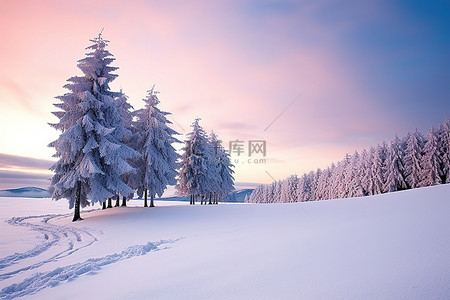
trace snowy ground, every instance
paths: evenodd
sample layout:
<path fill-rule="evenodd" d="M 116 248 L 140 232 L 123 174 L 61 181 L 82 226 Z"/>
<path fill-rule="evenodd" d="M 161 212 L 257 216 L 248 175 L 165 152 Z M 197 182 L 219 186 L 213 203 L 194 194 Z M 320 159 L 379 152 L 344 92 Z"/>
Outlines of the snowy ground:
<path fill-rule="evenodd" d="M 450 292 L 450 185 L 446 185 L 364 198 L 289 204 L 225 204 L 213 206 L 193 206 L 175 202 L 157 202 L 157 208 L 121 207 L 105 210 L 82 211 L 83 222 L 72 223 L 66 202 L 41 199 L 0 198 L 0 300 L 19 297 L 49 299 L 321 299 L 448 299 Z M 134 200 L 129 205 L 142 205 L 140 201 Z"/>

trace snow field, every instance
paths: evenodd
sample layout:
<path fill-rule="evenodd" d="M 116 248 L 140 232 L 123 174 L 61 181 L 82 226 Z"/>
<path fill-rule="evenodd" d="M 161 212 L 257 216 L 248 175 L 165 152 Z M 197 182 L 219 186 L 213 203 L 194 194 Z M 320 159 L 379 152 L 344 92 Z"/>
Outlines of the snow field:
<path fill-rule="evenodd" d="M 445 299 L 450 293 L 450 239 L 449 201 L 450 185 L 444 185 L 369 197 L 289 204 L 237 204 L 206 206 L 158 206 L 154 208 L 127 207 L 81 212 L 85 221 L 73 223 L 65 201 L 51 202 L 47 199 L 18 199 L 0 198 L 2 220 L 12 220 L 13 216 L 32 216 L 21 222 L 33 222 L 38 228 L 56 232 L 56 242 L 48 248 L 62 256 L 33 269 L 16 273 L 13 277 L 3 280 L 5 273 L 41 263 L 52 257 L 48 250 L 0 270 L 0 300 L 17 297 L 55 299 L 91 298 L 102 299 L 350 299 L 400 299 Z M 27 241 L 18 248 L 22 254 L 45 242 L 38 229 L 33 235 L 25 235 Z M 22 244 L 18 239 L 12 239 L 8 246 L 2 245 L 0 262 L 16 253 L 15 243 Z M 0 233 L 19 227 L 10 222 L 0 222 Z M 79 243 L 71 232 L 88 232 Z M 72 241 L 77 251 L 67 250 L 68 240 Z M 44 223 L 46 217 L 31 217 L 50 214 L 57 214 Z M 89 242 L 88 233 L 98 240 L 85 247 Z M 59 215 L 56 208 L 63 202 Z M 4 206 L 9 207 L 7 218 Z M 10 201 L 19 201 L 13 207 Z"/>

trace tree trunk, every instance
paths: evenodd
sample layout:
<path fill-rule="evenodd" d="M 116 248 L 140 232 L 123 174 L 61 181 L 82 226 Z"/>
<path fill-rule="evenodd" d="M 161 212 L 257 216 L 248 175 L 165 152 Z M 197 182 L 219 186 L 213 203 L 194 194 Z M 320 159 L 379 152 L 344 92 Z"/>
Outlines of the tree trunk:
<path fill-rule="evenodd" d="M 193 197 L 192 199 L 193 195 L 190 195 L 190 205 L 194 204 L 193 203 Z"/>
<path fill-rule="evenodd" d="M 102 204 L 102 209 L 106 209 L 106 199 Z"/>
<path fill-rule="evenodd" d="M 124 207 L 128 206 L 126 204 L 126 198 L 127 197 L 123 196 L 122 201 L 122 206 L 126 206 Z"/>
<path fill-rule="evenodd" d="M 79 182 L 77 182 L 76 192 L 76 196 L 74 210 L 74 215 L 73 222 L 80 220 L 82 220 L 81 216 L 80 215 L 80 211 L 81 193 L 81 183 Z"/>
<path fill-rule="evenodd" d="M 209 197 L 209 203 L 207 204 L 211 205 L 212 203 L 212 192 L 210 192 Z"/>
<path fill-rule="evenodd" d="M 115 207 L 116 207 L 120 206 L 120 197 L 119 193 L 117 193 L 116 198 L 116 202 Z"/>
<path fill-rule="evenodd" d="M 153 198 L 154 198 L 153 195 L 151 196 L 150 207 L 156 207 L 154 205 Z"/>
<path fill-rule="evenodd" d="M 147 189 L 144 189 L 144 207 L 148 207 L 147 196 Z"/>
<path fill-rule="evenodd" d="M 112 202 L 111 198 L 108 198 L 108 204 L 107 208 L 112 208 Z"/>

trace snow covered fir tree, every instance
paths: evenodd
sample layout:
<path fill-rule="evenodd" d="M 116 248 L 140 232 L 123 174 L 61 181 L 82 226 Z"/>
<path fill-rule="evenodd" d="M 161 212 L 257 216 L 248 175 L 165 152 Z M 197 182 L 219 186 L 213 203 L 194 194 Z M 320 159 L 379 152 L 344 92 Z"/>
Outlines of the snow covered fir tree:
<path fill-rule="evenodd" d="M 119 113 L 117 121 L 117 125 L 115 130 L 121 130 L 120 141 L 131 148 L 135 149 L 135 140 L 133 114 L 134 114 L 133 107 L 129 102 L 128 98 L 122 90 L 120 90 L 120 95 L 115 102 Z M 122 175 L 122 179 L 128 186 L 133 187 L 132 182 L 133 177 L 135 173 L 129 173 Z M 134 197 L 134 193 L 127 195 L 122 195 L 122 206 L 126 206 L 126 200 Z M 139 156 L 129 161 L 129 163 L 136 169 L 136 165 L 132 163 L 136 161 L 141 157 Z M 119 206 L 120 196 L 118 193 L 116 196 L 116 207 Z M 103 208 L 106 208 L 106 202 L 103 202 Z M 111 207 L 111 203 L 109 203 L 109 207 Z"/>
<path fill-rule="evenodd" d="M 172 123 L 165 117 L 171 113 L 162 111 L 156 106 L 161 102 L 158 98 L 158 93 L 153 86 L 148 92 L 147 98 L 143 99 L 145 104 L 144 108 L 136 111 L 134 114 L 136 118 L 134 127 L 135 137 L 135 149 L 142 155 L 135 163 L 137 170 L 136 174 L 131 176 L 131 184 L 137 191 L 139 197 L 144 197 L 144 206 L 148 207 L 147 197 L 150 196 L 150 207 L 154 207 L 154 201 L 155 196 L 161 197 L 167 186 L 176 184 L 176 179 L 178 166 L 177 161 L 179 157 L 172 144 L 180 142 L 174 136 L 179 134 L 167 125 Z"/>
<path fill-rule="evenodd" d="M 198 118 L 191 124 L 192 130 L 187 136 L 181 159 L 179 176 L 176 188 L 178 195 L 183 196 L 190 196 L 190 204 L 194 205 L 197 198 L 200 198 L 201 204 L 209 202 L 209 204 L 216 203 L 226 198 L 231 191 L 234 190 L 233 166 L 228 155 L 223 148 L 219 139 L 213 132 L 210 138 L 199 123 L 200 119 Z"/>
<path fill-rule="evenodd" d="M 450 183 L 450 119 L 447 120 L 437 128 L 430 129 L 426 138 L 416 130 L 400 140 L 396 135 L 390 144 L 384 143 L 361 151 L 361 155 L 357 151 L 352 155 L 347 154 L 344 159 L 323 170 L 319 169 L 310 172 L 300 177 L 293 175 L 284 180 L 265 185 L 259 185 L 245 201 L 252 203 L 289 202 L 299 202 L 365 196 L 421 187 Z"/>
<path fill-rule="evenodd" d="M 101 33 L 97 37 L 91 40 L 93 44 L 87 48 L 88 52 L 85 58 L 78 61 L 78 67 L 85 75 L 68 78 L 69 83 L 64 86 L 69 92 L 56 98 L 61 102 L 53 104 L 61 110 L 53 113 L 60 121 L 50 125 L 62 132 L 58 139 L 48 145 L 55 148 L 58 160 L 50 169 L 55 173 L 51 180 L 52 197 L 57 200 L 63 198 L 69 199 L 69 208 L 75 207 L 73 221 L 80 220 L 80 207 L 104 201 L 118 194 L 131 195 L 134 191 L 122 180 L 123 176 L 137 171 L 129 164 L 129 160 L 138 158 L 140 154 L 122 142 L 131 134 L 125 125 L 115 100 L 123 94 L 110 91 L 109 84 L 118 76 L 112 73 L 119 68 L 110 66 L 115 59 L 106 49 L 109 41 L 103 39 Z"/>
<path fill-rule="evenodd" d="M 213 156 L 212 160 L 213 164 L 213 168 L 217 171 L 217 175 L 216 179 L 217 183 L 217 189 L 210 194 L 209 203 L 211 205 L 211 196 L 212 194 L 214 204 L 218 204 L 218 200 L 219 201 L 225 200 L 228 196 L 234 189 L 234 179 L 233 175 L 234 173 L 233 168 L 234 166 L 231 162 L 230 156 L 227 151 L 223 148 L 221 139 L 220 141 L 218 137 L 212 130 L 210 137 L 209 142 L 213 149 Z"/>

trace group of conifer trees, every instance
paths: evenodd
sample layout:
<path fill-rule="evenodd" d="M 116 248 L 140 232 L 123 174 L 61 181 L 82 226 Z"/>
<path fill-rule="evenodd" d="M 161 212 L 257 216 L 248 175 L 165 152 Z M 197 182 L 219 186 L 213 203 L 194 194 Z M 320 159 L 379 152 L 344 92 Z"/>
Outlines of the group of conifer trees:
<path fill-rule="evenodd" d="M 199 124 L 199 119 L 196 119 L 192 125 L 192 132 L 188 134 L 188 138 L 183 149 L 183 153 L 181 161 L 181 167 L 178 180 L 176 187 L 178 194 L 183 196 L 190 195 L 190 204 L 195 204 L 197 198 L 200 198 L 201 204 L 208 202 L 210 204 L 217 204 L 219 200 L 224 199 L 234 189 L 233 166 L 230 161 L 230 157 L 223 147 L 216 134 L 213 131 L 209 137 Z"/>
<path fill-rule="evenodd" d="M 70 208 L 75 208 L 73 221 L 80 220 L 80 208 L 98 202 L 103 204 L 103 208 L 112 207 L 112 198 L 116 198 L 116 206 L 120 206 L 120 196 L 122 196 L 122 206 L 126 206 L 126 200 L 132 198 L 136 192 L 139 197 L 144 197 L 144 206 L 148 206 L 147 197 L 150 197 L 150 207 L 154 206 L 153 199 L 157 196 L 161 197 L 166 187 L 177 183 L 178 167 L 182 166 L 179 176 L 180 180 L 177 189 L 180 194 L 190 193 L 205 199 L 207 195 L 217 201 L 223 198 L 233 187 L 232 167 L 228 155 L 224 152 L 216 135 L 212 134 L 207 144 L 215 145 L 215 150 L 204 150 L 201 139 L 208 136 L 202 132 L 196 132 L 200 127 L 196 119 L 194 130 L 189 136 L 183 159 L 179 162 L 180 157 L 172 145 L 180 142 L 174 137 L 179 134 L 168 126 L 171 122 L 165 117 L 171 113 L 162 111 L 158 108 L 159 100 L 157 91 L 152 87 L 144 100 L 144 108 L 133 111 L 127 97 L 122 91 L 116 92 L 111 91 L 109 85 L 118 75 L 112 73 L 118 69 L 109 65 L 115 60 L 106 48 L 109 42 L 100 35 L 92 40 L 85 58 L 78 61 L 78 67 L 85 75 L 68 78 L 68 83 L 64 86 L 69 92 L 56 98 L 61 102 L 54 104 L 60 110 L 53 113 L 60 121 L 50 125 L 61 132 L 59 138 L 50 144 L 56 151 L 55 156 L 59 160 L 50 168 L 54 172 L 50 188 L 54 199 L 68 199 Z M 203 158 L 215 169 L 204 175 L 195 162 L 203 164 Z M 206 187 L 202 176 L 207 176 L 209 181 Z M 210 180 L 208 176 L 214 176 L 215 180 Z M 226 178 L 220 182 L 219 178 Z"/>
<path fill-rule="evenodd" d="M 396 136 L 389 144 L 384 142 L 368 150 L 364 149 L 361 153 L 356 151 L 352 156 L 348 154 L 340 161 L 323 170 L 319 169 L 310 172 L 300 177 L 292 175 L 284 180 L 265 185 L 258 186 L 245 201 L 253 203 L 296 202 L 322 200 L 340 198 L 358 197 L 421 187 L 450 183 L 450 120 L 448 119 L 437 128 L 431 128 L 426 137 L 417 130 L 401 139 Z"/>

